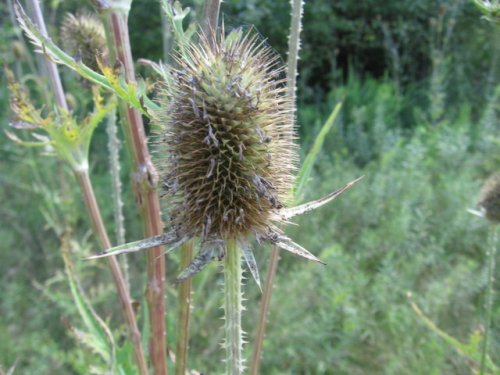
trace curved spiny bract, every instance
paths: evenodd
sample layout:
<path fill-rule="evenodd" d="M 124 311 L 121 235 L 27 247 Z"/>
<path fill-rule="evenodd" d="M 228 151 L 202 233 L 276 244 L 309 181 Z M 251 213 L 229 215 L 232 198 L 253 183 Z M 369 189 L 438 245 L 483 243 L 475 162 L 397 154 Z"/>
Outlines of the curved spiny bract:
<path fill-rule="evenodd" d="M 236 30 L 225 36 L 219 34 L 217 41 L 211 45 L 205 37 L 201 35 L 199 44 L 190 44 L 185 55 L 176 57 L 179 68 L 171 72 L 171 79 L 164 91 L 161 101 L 169 99 L 167 103 L 160 103 L 161 110 L 158 114 L 158 121 L 164 130 L 160 139 L 162 155 L 168 155 L 159 167 L 163 189 L 171 202 L 170 219 L 185 235 L 200 236 L 204 241 L 237 239 L 255 233 L 265 236 L 269 231 L 271 218 L 275 219 L 277 211 L 283 207 L 291 190 L 297 155 L 294 140 L 294 115 L 291 100 L 286 94 L 286 87 L 280 77 L 283 71 L 278 65 L 278 57 L 269 47 L 259 42 L 255 36 Z"/>

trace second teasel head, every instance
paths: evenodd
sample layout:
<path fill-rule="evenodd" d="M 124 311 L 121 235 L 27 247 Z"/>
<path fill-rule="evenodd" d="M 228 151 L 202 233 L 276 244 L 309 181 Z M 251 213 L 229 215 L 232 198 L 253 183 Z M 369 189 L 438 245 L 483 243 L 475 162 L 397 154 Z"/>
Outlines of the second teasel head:
<path fill-rule="evenodd" d="M 64 50 L 76 59 L 82 61 L 85 65 L 94 70 L 98 70 L 97 58 L 102 59 L 107 55 L 107 50 L 105 32 L 104 28 L 100 19 L 92 14 L 80 12 L 75 15 L 70 13 L 66 14 L 62 23 L 60 34 L 61 42 Z"/>
<path fill-rule="evenodd" d="M 251 233 L 266 235 L 269 231 L 271 219 L 276 219 L 275 212 L 283 207 L 291 190 L 297 157 L 294 141 L 294 117 L 291 99 L 287 96 L 276 54 L 251 34 L 236 30 L 225 36 L 220 34 L 212 44 L 202 35 L 198 44 L 191 43 L 185 52 L 175 58 L 179 67 L 171 72 L 170 82 L 165 89 L 160 105 L 159 121 L 164 130 L 159 141 L 164 147 L 161 153 L 168 156 L 162 162 L 159 169 L 163 191 L 170 199 L 170 221 L 184 234 L 201 237 L 203 241 L 239 239 Z"/>
<path fill-rule="evenodd" d="M 484 184 L 480 192 L 480 196 L 478 201 L 478 205 L 484 214 L 487 219 L 495 223 L 500 223 L 500 172 L 499 172 L 489 177 Z"/>

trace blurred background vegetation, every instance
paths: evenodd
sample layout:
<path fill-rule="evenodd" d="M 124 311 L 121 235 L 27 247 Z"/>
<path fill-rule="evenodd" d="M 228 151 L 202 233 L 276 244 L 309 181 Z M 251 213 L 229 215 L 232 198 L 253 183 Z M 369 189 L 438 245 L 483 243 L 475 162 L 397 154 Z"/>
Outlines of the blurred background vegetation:
<path fill-rule="evenodd" d="M 337 102 L 344 100 L 342 111 L 325 142 L 305 196 L 312 199 L 363 174 L 367 177 L 331 205 L 300 219 L 289 231 L 291 236 L 328 263 L 323 267 L 284 254 L 279 268 L 264 350 L 262 374 L 415 375 L 446 374 L 467 375 L 478 369 L 470 358 L 459 353 L 425 324 L 408 303 L 408 290 L 427 317 L 445 332 L 464 343 L 483 331 L 487 223 L 465 211 L 474 206 L 482 181 L 500 165 L 499 139 L 500 93 L 500 30 L 484 20 L 471 2 L 459 0 L 390 0 L 386 1 L 308 0 L 305 6 L 298 95 L 298 121 L 303 155 Z M 94 357 L 77 338 L 80 322 L 65 275 L 58 235 L 65 229 L 73 234 L 68 247 L 83 287 L 96 309 L 117 333 L 117 343 L 123 330 L 109 274 L 101 262 L 81 262 L 81 256 L 96 249 L 82 203 L 71 175 L 57 161 L 35 150 L 22 148 L 0 135 L 0 368 L 7 369 L 16 362 L 16 374 L 87 374 Z M 191 334 L 190 367 L 212 374 L 220 368 L 220 276 L 216 263 L 194 278 L 194 304 Z M 289 1 L 251 0 L 225 0 L 221 9 L 227 26 L 252 25 L 286 59 Z M 0 61 L 14 68 L 43 103 L 49 103 L 47 83 L 34 76 L 31 64 L 38 62 L 25 48 L 18 30 L 14 28 L 7 1 L 0 3 Z M 163 55 L 159 4 L 146 0 L 134 0 L 129 24 L 135 58 L 161 59 Z M 98 129 L 91 148 L 92 177 L 111 232 L 114 227 L 105 128 Z M 127 240 L 140 239 L 141 229 L 130 189 L 127 155 L 122 151 Z M 80 0 L 44 1 L 46 20 L 55 41 L 63 14 L 81 8 Z M 131 294 L 140 303 L 139 312 L 144 317 L 144 255 L 130 256 Z M 261 293 L 250 279 L 245 288 L 247 308 L 244 325 L 252 343 Z M 500 299 L 496 298 L 493 313 L 493 334 L 489 353 L 495 363 L 500 364 Z M 175 345 L 176 288 L 169 282 L 167 298 L 170 346 Z M 88 101 L 89 93 L 81 89 L 73 74 L 63 70 L 65 84 L 77 104 Z M 3 76 L 0 82 L 0 124 L 5 131 L 9 121 L 8 94 Z M 168 281 L 172 281 L 179 268 L 176 254 L 168 257 Z M 262 275 L 266 269 L 269 249 L 256 250 Z M 182 3 L 194 7 L 193 17 L 200 14 L 200 0 Z M 151 74 L 140 67 L 142 77 Z"/>

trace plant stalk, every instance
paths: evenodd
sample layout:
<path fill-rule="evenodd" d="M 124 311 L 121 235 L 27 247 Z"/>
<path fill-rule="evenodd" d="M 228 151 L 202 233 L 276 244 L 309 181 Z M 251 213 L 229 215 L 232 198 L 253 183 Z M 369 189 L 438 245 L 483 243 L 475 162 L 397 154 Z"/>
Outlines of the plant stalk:
<path fill-rule="evenodd" d="M 204 32 L 206 36 L 211 47 L 214 47 L 215 40 L 218 23 L 220 7 L 220 0 L 206 0 L 205 6 L 204 19 Z"/>
<path fill-rule="evenodd" d="M 120 162 L 119 158 L 120 144 L 116 123 L 116 109 L 110 112 L 107 118 L 106 127 L 108 138 L 108 142 L 109 162 L 112 186 L 112 190 L 114 206 L 114 218 L 115 224 L 116 244 L 120 245 L 125 243 L 125 232 L 123 211 L 122 190 L 122 186 L 120 176 Z M 119 260 L 128 289 L 129 289 L 130 284 L 128 272 L 128 262 L 126 256 L 120 256 Z"/>
<path fill-rule="evenodd" d="M 480 375 L 484 375 L 486 368 L 486 361 L 488 349 L 488 342 L 490 333 L 492 317 L 494 290 L 493 291 L 495 266 L 496 249 L 498 238 L 498 224 L 492 224 L 489 233 L 488 249 L 487 282 L 486 297 L 485 310 L 484 329 L 485 329 L 483 342 L 482 343 L 480 370 Z"/>
<path fill-rule="evenodd" d="M 57 106 L 66 110 L 68 109 L 68 107 L 65 96 L 61 80 L 58 72 L 57 67 L 53 62 L 48 59 L 45 59 L 45 64 L 50 84 L 51 84 Z M 40 31 L 44 36 L 48 37 L 48 35 L 41 8 L 38 0 L 30 0 L 29 4 L 32 11 L 32 17 L 34 22 L 38 27 Z"/>
<path fill-rule="evenodd" d="M 287 69 L 287 87 L 288 95 L 293 99 L 294 109 L 296 108 L 295 104 L 296 98 L 296 78 L 298 74 L 297 70 L 299 50 L 300 48 L 300 35 L 302 28 L 302 21 L 304 0 L 290 0 L 292 9 L 291 20 L 291 25 L 289 39 Z"/>
<path fill-rule="evenodd" d="M 250 375 L 259 375 L 262 357 L 263 341 L 264 341 L 267 318 L 269 311 L 273 287 L 280 255 L 280 249 L 273 245 L 271 252 L 267 273 L 262 296 L 257 330 L 254 342 L 253 355 L 250 370 Z"/>
<path fill-rule="evenodd" d="M 132 306 L 132 302 L 130 298 L 129 293 L 116 257 L 111 256 L 107 258 L 117 290 L 125 321 L 129 329 L 130 337 L 140 375 L 148 375 L 146 361 L 144 357 L 140 333 L 137 324 Z M 103 249 L 110 248 L 111 244 L 108 237 L 97 202 L 87 169 L 83 169 L 75 173 L 82 192 L 86 208 L 91 221 L 93 232 L 100 242 Z"/>
<path fill-rule="evenodd" d="M 241 257 L 241 250 L 234 240 L 228 240 L 224 263 L 224 300 L 225 324 L 226 375 L 239 375 L 243 373 L 243 360 L 242 355 L 243 337 L 243 333 L 241 325 L 242 299 L 242 293 L 241 288 L 242 280 Z"/>
<path fill-rule="evenodd" d="M 120 106 L 120 110 L 124 132 L 128 148 L 132 158 L 135 171 L 133 175 L 133 182 L 136 199 L 143 219 L 145 236 L 149 237 L 161 234 L 163 230 L 163 224 L 161 219 L 159 199 L 155 191 L 157 176 L 149 154 L 143 121 L 140 113 L 135 109 L 122 102 Z M 151 360 L 155 375 L 167 375 L 166 354 L 165 299 L 165 259 L 160 246 L 147 251 L 147 270 L 148 280 L 146 290 L 151 331 L 149 348 Z M 131 0 L 116 0 L 108 2 L 93 0 L 93 4 L 102 17 L 106 32 L 111 64 L 119 63 L 127 83 L 136 83 L 127 22 Z"/>
<path fill-rule="evenodd" d="M 176 375 L 185 375 L 187 370 L 189 339 L 190 314 L 191 310 L 192 284 L 192 279 L 189 278 L 180 283 L 178 297 L 179 303 L 177 339 L 176 354 Z M 189 266 L 192 260 L 193 254 L 193 242 L 190 241 L 181 246 L 181 258 L 180 265 L 182 270 Z"/>

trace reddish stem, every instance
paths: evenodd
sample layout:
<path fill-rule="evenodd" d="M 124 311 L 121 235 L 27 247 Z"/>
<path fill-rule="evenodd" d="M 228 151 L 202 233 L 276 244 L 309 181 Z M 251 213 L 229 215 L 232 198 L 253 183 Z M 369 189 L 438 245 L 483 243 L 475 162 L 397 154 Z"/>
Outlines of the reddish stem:
<path fill-rule="evenodd" d="M 163 230 L 163 224 L 161 219 L 159 199 L 155 191 L 156 182 L 156 172 L 152 164 L 147 146 L 143 120 L 140 113 L 122 102 L 120 106 L 123 127 L 129 151 L 131 154 L 135 170 L 133 177 L 134 192 L 143 219 L 145 235 L 148 237 L 161 234 Z M 149 349 L 155 375 L 167 375 L 166 354 L 165 302 L 164 296 L 165 286 L 165 260 L 160 246 L 147 251 L 147 268 L 148 280 L 146 293 L 151 331 Z M 127 83 L 136 83 L 127 22 L 128 18 L 128 11 L 123 8 L 115 8 L 101 1 L 93 1 L 97 9 L 103 16 L 105 26 L 107 30 L 111 63 L 118 62 L 123 71 Z"/>
<path fill-rule="evenodd" d="M 108 262 L 118 293 L 121 306 L 121 310 L 130 332 L 130 338 L 134 349 L 134 353 L 139 370 L 139 374 L 144 375 L 148 374 L 146 362 L 144 357 L 140 333 L 138 329 L 129 293 L 116 257 L 112 256 L 107 258 Z M 111 244 L 104 225 L 87 170 L 83 170 L 75 174 L 82 191 L 88 214 L 90 218 L 94 234 L 98 239 L 103 249 L 111 248 Z"/>

